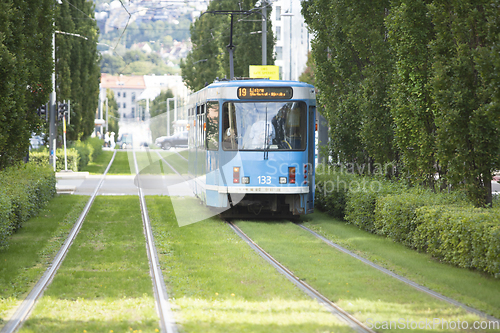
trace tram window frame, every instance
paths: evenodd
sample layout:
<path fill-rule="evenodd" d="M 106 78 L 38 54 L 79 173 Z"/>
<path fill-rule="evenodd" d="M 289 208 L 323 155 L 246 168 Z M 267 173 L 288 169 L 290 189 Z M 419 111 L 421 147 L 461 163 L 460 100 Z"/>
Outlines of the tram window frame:
<path fill-rule="evenodd" d="M 218 101 L 209 101 L 205 104 L 205 108 L 204 108 L 206 116 L 205 119 L 206 126 L 205 137 L 206 138 L 205 143 L 205 148 L 208 150 L 218 151 L 219 147 L 219 129 L 220 109 L 220 105 Z"/>

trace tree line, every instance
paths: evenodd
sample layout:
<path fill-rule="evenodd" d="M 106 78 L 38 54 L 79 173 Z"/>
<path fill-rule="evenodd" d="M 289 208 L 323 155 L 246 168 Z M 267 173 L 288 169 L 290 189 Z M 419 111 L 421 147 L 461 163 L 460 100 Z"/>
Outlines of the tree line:
<path fill-rule="evenodd" d="M 330 125 L 330 149 L 335 161 L 356 164 L 393 164 L 398 167 L 399 176 L 409 180 L 410 184 L 424 184 L 433 189 L 464 188 L 469 198 L 479 207 L 491 204 L 491 189 L 492 171 L 500 169 L 500 2 L 496 0 L 387 0 L 353 1 L 311 0 L 303 2 L 302 14 L 315 37 L 312 43 L 319 102 Z"/>
<path fill-rule="evenodd" d="M 211 83 L 217 78 L 229 78 L 229 53 L 226 47 L 229 43 L 230 35 L 230 16 L 226 14 L 216 14 L 206 13 L 191 24 L 191 41 L 194 48 L 181 63 L 182 76 L 185 83 L 191 90 L 196 91 Z M 234 66 L 234 77 L 249 77 L 249 65 L 260 65 L 262 61 L 262 17 L 259 9 L 250 15 L 234 15 L 233 22 Z M 238 2 L 231 0 L 210 1 L 207 11 L 229 11 L 250 10 L 255 8 L 256 0 L 243 0 Z M 271 7 L 267 8 L 267 65 L 275 64 L 273 51 L 274 41 L 270 18 Z"/>
<path fill-rule="evenodd" d="M 91 1 L 75 0 L 70 3 L 64 0 L 59 4 L 52 0 L 5 0 L 0 3 L 0 78 L 0 154 L 0 169 L 18 162 L 27 154 L 29 147 L 29 139 L 33 132 L 48 132 L 45 118 L 40 117 L 37 112 L 38 108 L 48 102 L 52 87 L 51 77 L 54 67 L 52 52 L 52 36 L 57 31 L 78 34 L 88 39 L 56 33 L 56 91 L 58 101 L 71 100 L 71 124 L 68 128 L 68 140 L 84 139 L 90 135 L 94 126 L 95 111 L 97 107 L 100 77 L 99 58 L 96 47 L 98 31 L 94 18 L 94 7 Z"/>

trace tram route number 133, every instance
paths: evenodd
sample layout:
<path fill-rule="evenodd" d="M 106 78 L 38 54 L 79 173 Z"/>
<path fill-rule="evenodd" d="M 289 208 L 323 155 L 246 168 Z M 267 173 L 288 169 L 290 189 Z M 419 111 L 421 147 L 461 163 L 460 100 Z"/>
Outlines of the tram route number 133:
<path fill-rule="evenodd" d="M 271 176 L 258 176 L 258 180 L 259 184 L 271 184 Z"/>

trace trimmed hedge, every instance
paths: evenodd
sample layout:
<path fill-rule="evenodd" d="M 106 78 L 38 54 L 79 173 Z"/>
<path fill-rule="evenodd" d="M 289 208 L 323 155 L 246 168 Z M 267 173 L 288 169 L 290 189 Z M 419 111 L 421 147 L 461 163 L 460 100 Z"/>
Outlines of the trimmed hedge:
<path fill-rule="evenodd" d="M 353 224 L 367 231 L 375 233 L 376 232 L 375 221 L 375 210 L 377 198 L 392 194 L 399 194 L 404 192 L 404 186 L 398 183 L 391 182 L 383 179 L 372 179 L 364 177 L 363 183 L 364 185 L 360 190 L 354 191 L 349 191 L 347 194 L 347 200 L 345 214 L 345 219 L 348 223 Z"/>
<path fill-rule="evenodd" d="M 41 208 L 55 195 L 56 191 L 55 187 L 56 181 L 54 173 L 48 165 L 44 166 L 33 163 L 29 163 L 10 167 L 0 172 L 0 250 L 8 248 L 8 238 L 13 232 L 21 227 L 23 223 L 31 217 L 36 215 Z"/>
<path fill-rule="evenodd" d="M 316 171 L 315 177 L 316 181 L 315 196 L 315 206 L 321 210 L 327 212 L 328 214 L 337 218 L 343 219 L 345 215 L 345 209 L 347 201 L 347 194 L 349 191 L 349 184 L 352 184 L 361 179 L 358 175 L 341 172 L 335 168 L 324 167 L 324 165 L 319 165 Z"/>
<path fill-rule="evenodd" d="M 40 165 L 44 166 L 49 165 L 49 151 L 47 150 L 40 151 L 30 152 L 30 162 Z M 80 157 L 77 150 L 73 148 L 69 148 L 67 151 L 67 164 L 68 170 L 75 171 L 75 172 L 79 170 L 78 168 Z M 56 149 L 56 171 L 65 170 L 65 164 L 64 149 Z"/>
<path fill-rule="evenodd" d="M 81 170 L 86 167 L 88 163 L 93 161 L 98 156 L 102 153 L 102 148 L 103 140 L 96 138 L 90 138 L 85 141 L 76 141 L 70 144 L 66 151 L 67 151 L 67 158 L 68 170 L 76 172 Z M 30 160 L 38 164 L 45 165 L 49 163 L 49 152 L 46 148 L 40 151 L 30 151 Z M 56 171 L 65 170 L 64 148 L 60 148 L 56 150 Z"/>
<path fill-rule="evenodd" d="M 341 172 L 337 169 L 329 169 L 316 177 L 317 181 L 315 202 L 317 208 L 337 218 L 344 218 L 347 223 L 354 224 L 362 229 L 385 236 L 412 248 L 426 252 L 439 259 L 456 265 L 460 267 L 478 269 L 500 278 L 500 233 L 499 208 L 487 209 L 475 209 L 462 192 L 446 193 L 436 193 L 420 188 L 408 188 L 402 184 L 372 177 L 365 177 Z M 500 199 L 494 198 L 494 207 L 500 205 Z"/>
<path fill-rule="evenodd" d="M 102 153 L 103 140 L 96 138 L 90 138 L 85 141 L 75 141 L 69 145 L 70 147 L 78 152 L 79 158 L 78 166 L 78 170 L 81 170 L 86 167 L 89 163 L 94 161 L 94 159 Z"/>
<path fill-rule="evenodd" d="M 416 217 L 416 212 L 420 207 L 449 204 L 450 205 L 459 205 L 463 207 L 472 206 L 462 194 L 434 193 L 428 190 L 416 188 L 412 188 L 396 195 L 392 194 L 378 197 L 376 201 L 374 225 L 374 229 L 377 233 L 408 246 L 413 247 L 413 242 L 412 238 L 417 226 L 415 221 Z"/>
<path fill-rule="evenodd" d="M 496 211 L 489 209 L 465 208 L 442 206 L 425 206 L 416 210 L 415 222 L 416 228 L 411 240 L 411 245 L 421 251 L 426 252 L 437 258 L 464 268 L 471 268 L 481 270 L 500 278 L 500 222 Z"/>

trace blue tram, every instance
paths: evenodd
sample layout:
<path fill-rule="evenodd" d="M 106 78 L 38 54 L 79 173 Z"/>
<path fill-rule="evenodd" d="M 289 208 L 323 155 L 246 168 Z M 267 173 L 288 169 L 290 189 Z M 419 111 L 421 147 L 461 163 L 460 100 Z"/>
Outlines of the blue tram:
<path fill-rule="evenodd" d="M 316 100 L 314 86 L 294 81 L 273 81 L 265 79 L 244 80 L 218 81 L 189 96 L 188 106 L 189 156 L 189 175 L 193 181 L 194 191 L 204 204 L 215 209 L 224 216 L 295 217 L 313 212 L 314 204 L 315 132 Z"/>

